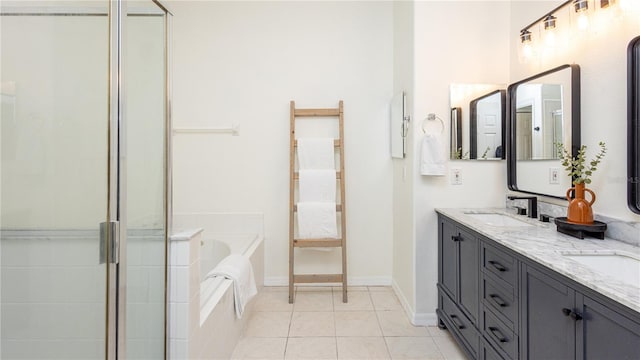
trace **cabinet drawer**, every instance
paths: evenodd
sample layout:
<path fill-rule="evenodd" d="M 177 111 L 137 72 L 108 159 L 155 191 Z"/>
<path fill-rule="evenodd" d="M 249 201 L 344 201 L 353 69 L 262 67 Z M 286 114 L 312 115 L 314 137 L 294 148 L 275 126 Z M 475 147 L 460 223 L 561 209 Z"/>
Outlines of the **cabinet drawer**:
<path fill-rule="evenodd" d="M 460 334 L 464 341 L 468 351 L 472 353 L 474 358 L 477 358 L 479 343 L 479 336 L 475 328 L 471 322 L 453 302 L 449 297 L 443 294 L 441 295 L 442 299 L 443 310 L 448 320 L 453 326 L 452 330 Z"/>
<path fill-rule="evenodd" d="M 504 360 L 504 358 L 498 354 L 498 352 L 489 344 L 485 341 L 482 341 L 481 355 L 478 359 L 485 360 Z"/>
<path fill-rule="evenodd" d="M 518 338 L 513 331 L 506 326 L 494 315 L 488 310 L 483 310 L 483 321 L 484 326 L 483 330 L 483 334 L 486 339 L 497 348 L 505 352 L 508 357 L 513 359 L 517 358 L 518 350 Z"/>
<path fill-rule="evenodd" d="M 498 278 L 502 280 L 507 284 L 515 288 L 516 287 L 517 273 L 517 266 L 516 259 L 502 251 L 490 246 L 483 244 L 482 253 L 482 266 L 484 271 L 494 275 Z"/>
<path fill-rule="evenodd" d="M 511 330 L 517 330 L 518 307 L 517 298 L 512 288 L 510 291 L 498 285 L 485 276 L 482 280 L 482 287 L 483 304 L 487 307 L 492 309 L 496 314 L 500 314 L 502 316 L 502 320 L 508 325 Z"/>

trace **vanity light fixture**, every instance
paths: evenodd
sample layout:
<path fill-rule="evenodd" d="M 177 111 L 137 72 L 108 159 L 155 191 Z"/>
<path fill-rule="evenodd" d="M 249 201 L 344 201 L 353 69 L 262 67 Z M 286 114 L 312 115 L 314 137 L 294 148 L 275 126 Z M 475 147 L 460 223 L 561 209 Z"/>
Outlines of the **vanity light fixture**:
<path fill-rule="evenodd" d="M 577 25 L 580 30 L 586 30 L 589 25 L 589 20 L 587 15 L 589 8 L 588 0 L 574 0 L 573 4 L 576 14 L 578 14 Z"/>
<path fill-rule="evenodd" d="M 557 18 L 556 17 L 552 15 L 548 15 L 544 20 L 544 29 L 547 30 L 551 30 L 556 28 L 556 22 Z"/>
<path fill-rule="evenodd" d="M 580 13 L 588 10 L 589 6 L 588 4 L 588 0 L 574 0 L 573 2 L 574 8 L 576 13 Z"/>
<path fill-rule="evenodd" d="M 590 17 L 594 14 L 596 25 L 611 23 L 608 18 L 612 13 L 609 9 L 617 7 L 622 14 L 628 13 L 631 18 L 640 14 L 640 0 L 566 0 L 561 4 L 522 29 L 519 34 L 522 50 L 522 54 L 529 58 L 534 53 L 534 49 L 550 50 L 555 48 L 556 37 L 559 36 L 568 39 L 575 35 L 575 30 L 564 31 L 561 26 L 566 24 L 565 19 L 571 21 L 578 30 L 583 31 L 590 27 Z M 532 34 L 539 34 L 541 39 L 545 44 L 541 46 L 533 43 L 539 39 Z M 602 10 L 602 14 L 596 16 L 595 14 Z M 545 53 L 545 51 L 539 51 L 539 53 Z"/>
<path fill-rule="evenodd" d="M 526 29 L 522 31 L 520 35 L 520 39 L 522 44 L 522 53 L 525 58 L 529 58 L 533 55 L 533 51 L 531 43 L 531 32 Z"/>
<path fill-rule="evenodd" d="M 521 41 L 523 44 L 530 43 L 531 41 L 531 32 L 525 29 L 521 31 L 520 36 Z"/>
<path fill-rule="evenodd" d="M 544 28 L 544 33 L 545 45 L 549 47 L 553 47 L 556 41 L 555 38 L 556 21 L 557 19 L 554 15 L 549 15 L 543 20 Z"/>

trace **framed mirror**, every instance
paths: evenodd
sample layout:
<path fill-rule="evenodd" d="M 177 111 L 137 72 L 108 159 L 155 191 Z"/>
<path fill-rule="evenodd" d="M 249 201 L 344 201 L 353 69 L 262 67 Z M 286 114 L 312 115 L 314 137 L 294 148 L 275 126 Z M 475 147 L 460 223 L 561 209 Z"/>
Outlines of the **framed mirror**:
<path fill-rule="evenodd" d="M 628 48 L 628 140 L 627 144 L 628 148 L 628 177 L 627 181 L 628 185 L 628 207 L 635 213 L 640 214 L 640 36 L 631 41 Z"/>
<path fill-rule="evenodd" d="M 571 179 L 566 173 L 558 157 L 555 144 L 562 143 L 575 157 L 580 146 L 580 70 L 578 65 L 564 65 L 520 81 L 509 86 L 508 91 L 509 96 L 508 147 L 508 186 L 510 190 L 565 199 L 566 190 L 571 187 Z"/>
<path fill-rule="evenodd" d="M 451 84 L 450 89 L 450 99 L 451 109 L 450 120 L 451 124 L 450 149 L 450 160 L 500 160 L 505 158 L 504 148 L 506 129 L 506 86 L 501 84 Z"/>

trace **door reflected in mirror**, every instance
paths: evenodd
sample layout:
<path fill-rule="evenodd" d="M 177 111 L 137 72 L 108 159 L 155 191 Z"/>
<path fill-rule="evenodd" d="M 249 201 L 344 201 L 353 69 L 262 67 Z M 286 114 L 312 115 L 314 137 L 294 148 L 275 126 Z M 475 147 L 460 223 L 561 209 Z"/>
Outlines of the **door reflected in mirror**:
<path fill-rule="evenodd" d="M 489 93 L 471 101 L 470 106 L 470 120 L 471 124 L 470 135 L 470 159 L 495 160 L 499 160 L 504 159 L 504 146 L 506 110 L 506 90 L 500 89 Z"/>
<path fill-rule="evenodd" d="M 517 101 L 516 108 L 516 121 L 518 125 L 517 142 L 517 160 L 544 160 L 557 159 L 555 143 L 566 143 L 567 139 L 563 136 L 569 132 L 565 130 L 565 124 L 563 120 L 563 103 L 567 103 L 563 99 L 565 90 L 562 83 L 569 83 L 559 79 L 560 83 L 528 83 L 518 86 L 516 96 Z M 554 81 L 544 79 L 540 81 Z"/>
<path fill-rule="evenodd" d="M 506 108 L 506 93 L 504 84 L 452 84 L 450 87 L 451 121 L 450 160 L 500 160 L 505 158 L 504 146 L 505 142 Z"/>
<path fill-rule="evenodd" d="M 509 136 L 508 185 L 511 190 L 561 198 L 565 198 L 567 189 L 571 187 L 571 179 L 566 173 L 557 154 L 556 144 L 561 144 L 575 156 L 580 145 L 580 78 L 578 65 L 564 65 L 510 85 L 508 90 L 510 107 Z"/>

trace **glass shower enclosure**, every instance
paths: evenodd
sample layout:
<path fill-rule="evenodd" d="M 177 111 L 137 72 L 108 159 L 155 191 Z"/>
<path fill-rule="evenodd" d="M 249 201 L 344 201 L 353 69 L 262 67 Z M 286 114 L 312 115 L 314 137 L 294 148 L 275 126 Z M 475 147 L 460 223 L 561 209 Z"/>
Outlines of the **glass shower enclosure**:
<path fill-rule="evenodd" d="M 169 176 L 169 55 L 170 13 L 157 1 L 1 1 L 0 13 L 0 359 L 157 359 L 165 357 L 167 239 L 170 209 Z"/>

